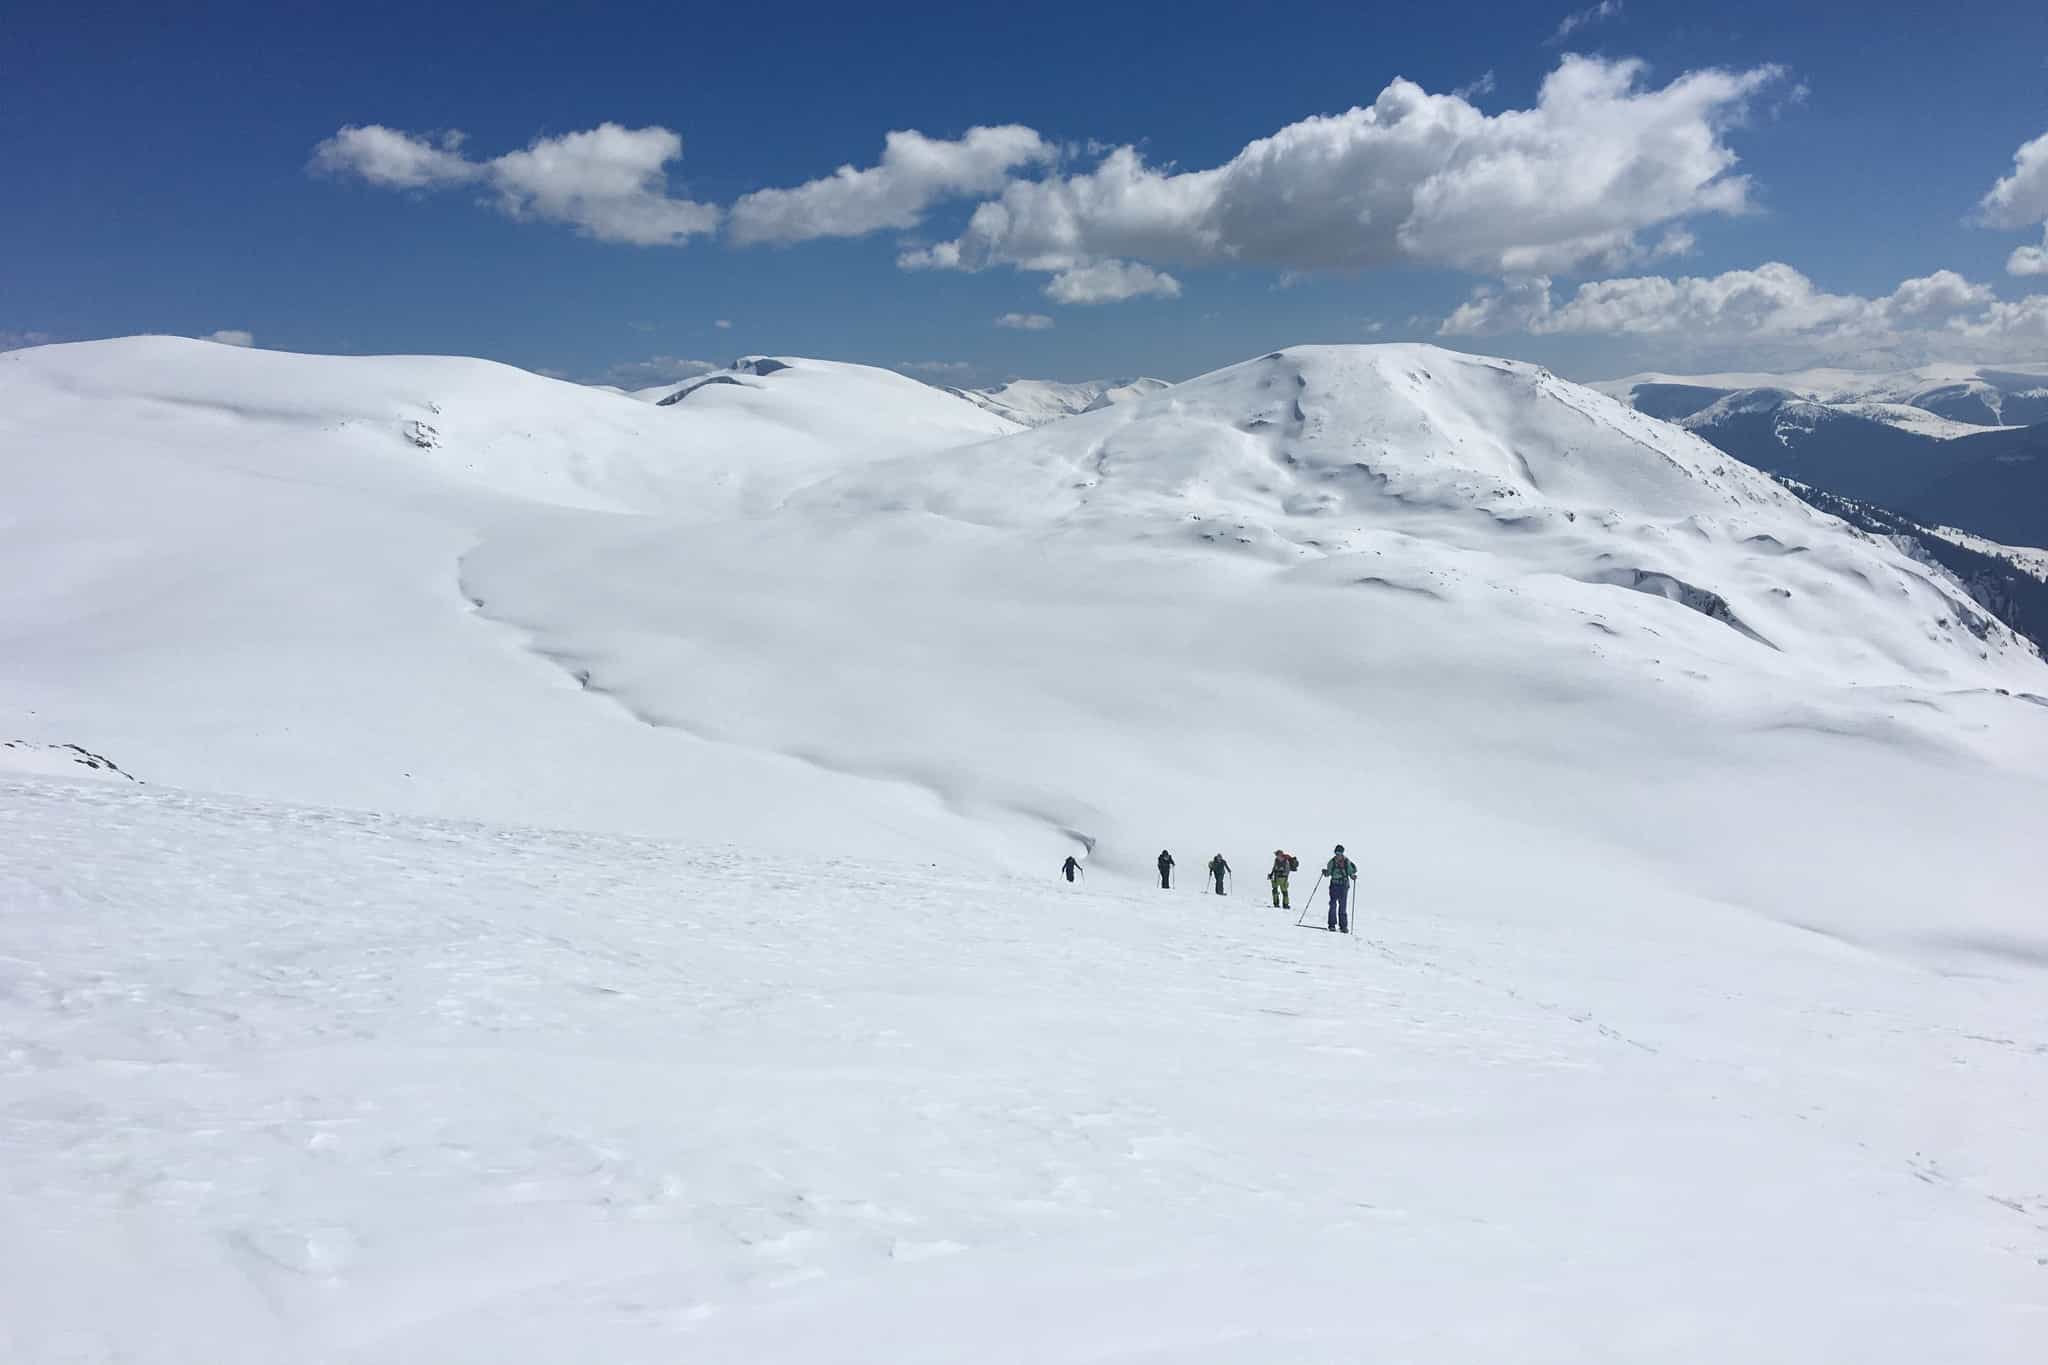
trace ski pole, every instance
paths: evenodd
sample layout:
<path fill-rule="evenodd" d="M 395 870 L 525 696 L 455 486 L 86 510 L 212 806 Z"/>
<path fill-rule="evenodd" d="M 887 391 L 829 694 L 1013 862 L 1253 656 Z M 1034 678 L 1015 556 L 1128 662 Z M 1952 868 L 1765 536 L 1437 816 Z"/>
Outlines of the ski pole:
<path fill-rule="evenodd" d="M 1312 888 L 1301 915 L 1297 922 L 1297 927 L 1306 927 L 1306 919 L 1308 912 L 1314 905 L 1316 895 L 1319 890 L 1323 880 L 1323 874 L 1319 874 L 1318 879 Z"/>

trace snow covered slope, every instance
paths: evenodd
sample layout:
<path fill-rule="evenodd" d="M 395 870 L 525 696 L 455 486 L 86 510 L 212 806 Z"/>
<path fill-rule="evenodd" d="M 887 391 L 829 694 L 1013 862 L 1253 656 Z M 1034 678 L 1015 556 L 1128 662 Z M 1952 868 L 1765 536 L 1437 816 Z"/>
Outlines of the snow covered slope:
<path fill-rule="evenodd" d="M 745 753 L 670 729 L 648 730 L 529 647 L 533 642 L 482 619 L 459 564 L 492 531 L 659 515 L 666 527 L 769 510 L 796 484 L 865 457 L 895 417 L 909 417 L 890 451 L 985 438 L 1008 424 L 891 373 L 815 362 L 772 377 L 792 408 L 785 421 L 758 394 L 720 406 L 663 408 L 485 362 L 447 358 L 299 356 L 169 338 L 133 338 L 0 354 L 0 519 L 0 738 L 83 745 L 156 782 L 336 804 L 642 832 L 715 829 L 720 837 L 812 837 L 911 857 L 933 845 L 977 852 L 985 833 L 914 791 L 893 793 L 778 755 Z M 804 397 L 814 379 L 832 402 Z"/>
<path fill-rule="evenodd" d="M 2039 1184 L 2043 829 L 2048 822 L 2048 668 L 1936 566 L 1827 516 L 1689 434 L 1534 368 L 1414 346 L 1294 348 L 1052 425 L 989 440 L 986 413 L 797 360 L 659 406 L 465 360 L 336 360 L 142 339 L 0 355 L 0 739 L 82 746 L 149 784 L 0 777 L 0 1228 L 1 1358 L 635 1360 L 917 1359 L 2032 1359 L 2048 1237 Z M 1137 889 L 1161 846 L 1192 873 L 1220 850 L 1252 892 L 1272 847 L 1318 856 L 1340 839 L 1366 869 L 1364 945 L 1294 929 L 1290 917 Z M 1074 900 L 1051 872 L 1070 851 L 1090 869 Z M 903 410 L 829 420 L 859 393 Z"/>
<path fill-rule="evenodd" d="M 1363 830 L 1403 843 L 1423 868 L 1451 867 L 1474 840 L 1531 857 L 1538 846 L 1659 859 L 1772 913 L 1882 937 L 1918 920 L 1931 886 L 1865 838 L 1866 822 L 1941 820 L 1935 791 L 1992 821 L 1969 896 L 1943 883 L 1948 911 L 2012 929 L 2035 855 L 2013 819 L 2041 813 L 2039 784 L 2004 765 L 2038 749 L 2048 711 L 2000 693 L 2048 693 L 2040 660 L 1942 572 L 1816 512 L 1775 483 L 1681 432 L 1530 368 L 1416 347 L 1295 348 L 1139 400 L 966 451 L 866 464 L 796 494 L 773 522 L 706 527 L 680 542 L 658 525 L 614 522 L 491 538 L 464 559 L 464 576 L 488 608 L 648 722 L 928 790 L 947 807 L 1040 832 L 1029 859 L 1053 862 L 1074 845 L 1136 877 L 1162 842 L 1221 849 Z M 1805 772 L 1831 765 L 1808 747 L 1899 765 L 1880 796 L 1858 782 L 1816 819 Z M 1702 861 L 1698 835 L 1742 808 L 1746 859 Z M 1988 771 L 1956 787 L 1913 755 L 1987 763 L 2019 784 L 1995 802 Z M 1611 820 L 1616 792 L 1655 789 L 1656 820 Z"/>
<path fill-rule="evenodd" d="M 1018 378 L 990 388 L 946 390 L 1009 420 L 1025 426 L 1040 426 L 1075 414 L 1154 393 L 1171 386 L 1168 381 L 1142 377 L 1130 379 L 1109 379 L 1068 383 Z"/>
<path fill-rule="evenodd" d="M 416 1365 L 941 1362 L 1271 1365 L 1272 1361 L 1676 1365 L 1765 1361 L 2029 1365 L 2038 1359 L 2048 1216 L 2038 1157 L 2048 1133 L 2039 966 L 1986 958 L 1967 974 L 1930 974 L 1673 889 L 1650 869 L 1617 862 L 1592 881 L 1469 847 L 1454 891 L 1395 895 L 1371 854 L 1360 938 L 1346 941 L 1237 900 L 816 858 L 768 860 L 724 849 L 246 802 L 161 787 L 0 780 L 0 1357 L 12 1362 Z M 1615 818 L 1654 819 L 1654 801 L 1616 794 Z M 1731 815 L 1714 855 L 1747 856 Z"/>

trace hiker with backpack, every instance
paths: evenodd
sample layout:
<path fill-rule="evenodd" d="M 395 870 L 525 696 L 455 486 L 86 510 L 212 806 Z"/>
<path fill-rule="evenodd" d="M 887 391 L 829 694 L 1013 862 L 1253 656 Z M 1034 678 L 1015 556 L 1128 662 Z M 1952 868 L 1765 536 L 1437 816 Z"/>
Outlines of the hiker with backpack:
<path fill-rule="evenodd" d="M 1214 883 L 1215 895 L 1225 895 L 1225 878 L 1231 871 L 1229 865 L 1219 852 L 1208 863 L 1208 871 Z"/>
<path fill-rule="evenodd" d="M 1272 891 L 1272 903 L 1275 908 L 1291 908 L 1289 881 L 1290 875 L 1300 867 L 1299 859 L 1283 850 L 1276 849 L 1272 868 L 1268 876 Z"/>
<path fill-rule="evenodd" d="M 1350 933 L 1348 906 L 1350 888 L 1358 875 L 1358 866 L 1345 855 L 1344 845 L 1338 844 L 1323 874 L 1329 881 L 1328 931 Z"/>
<path fill-rule="evenodd" d="M 1162 889 L 1170 889 L 1174 860 L 1169 851 L 1162 850 L 1158 858 L 1157 863 Z"/>
<path fill-rule="evenodd" d="M 1066 881 L 1071 884 L 1076 880 L 1077 873 L 1082 871 L 1081 865 L 1074 856 L 1068 855 L 1062 866 L 1062 871 Z"/>

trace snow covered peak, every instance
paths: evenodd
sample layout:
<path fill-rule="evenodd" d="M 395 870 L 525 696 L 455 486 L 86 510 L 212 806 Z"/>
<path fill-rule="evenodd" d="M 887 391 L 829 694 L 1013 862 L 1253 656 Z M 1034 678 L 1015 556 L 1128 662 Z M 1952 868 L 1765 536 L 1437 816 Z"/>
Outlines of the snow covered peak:
<path fill-rule="evenodd" d="M 1566 626 L 1609 600 L 1603 589 L 1625 586 L 1678 602 L 1731 629 L 1706 641 L 1715 654 L 1775 669 L 1787 663 L 1867 676 L 1972 679 L 2038 669 L 2030 650 L 1938 572 L 1817 512 L 1770 478 L 1683 431 L 1534 366 L 1413 344 L 1291 347 L 1128 402 L 942 459 L 912 457 L 848 470 L 798 499 L 848 510 L 910 507 L 970 522 L 1132 543 L 1198 546 L 1284 565 L 1370 554 L 1384 563 L 1384 582 L 1446 600 L 1513 596 L 1549 598 Z"/>
<path fill-rule="evenodd" d="M 1293 347 L 1011 439 L 955 466 L 907 460 L 870 471 L 894 502 L 908 496 L 991 520 L 1034 520 L 1149 504 L 1174 513 L 1237 512 L 1304 527 L 1344 514 L 1369 513 L 1379 520 L 1433 512 L 1517 523 L 1531 516 L 1609 510 L 1679 517 L 1729 504 L 1791 502 L 1772 482 L 1672 428 L 1534 366 L 1413 344 Z M 859 489 L 871 480 L 852 476 L 837 487 Z"/>

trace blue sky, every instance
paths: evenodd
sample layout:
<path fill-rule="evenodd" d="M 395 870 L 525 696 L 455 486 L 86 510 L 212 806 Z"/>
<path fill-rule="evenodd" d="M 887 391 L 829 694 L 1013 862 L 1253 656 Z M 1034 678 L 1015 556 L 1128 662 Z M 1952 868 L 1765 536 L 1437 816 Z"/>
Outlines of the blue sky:
<path fill-rule="evenodd" d="M 48 6 L 15 16 L 0 67 L 0 160 L 16 190 L 0 226 L 0 338 L 21 341 L 232 330 L 287 350 L 474 353 L 574 377 L 650 381 L 698 362 L 765 350 L 910 366 L 958 382 L 1143 373 L 1180 378 L 1287 343 L 1421 338 L 1539 360 L 1586 379 L 1648 368 L 2047 357 L 2048 5 L 1965 3 L 1892 12 L 1866 3 L 1681 5 L 1625 0 L 1618 4 L 1416 6 L 828 6 Z M 746 200 L 880 162 L 892 129 L 929 140 L 857 185 Z M 1381 102 L 1378 118 L 1303 123 Z M 608 124 L 633 138 L 577 139 Z"/>

